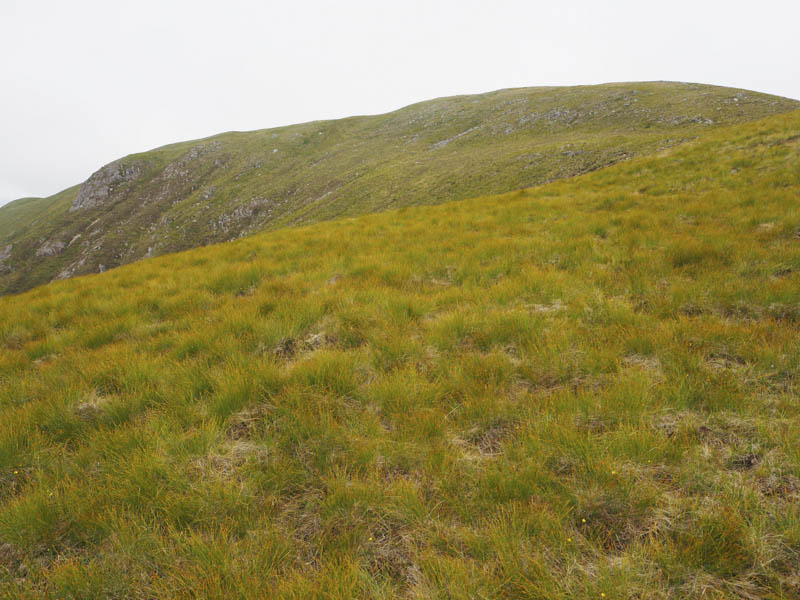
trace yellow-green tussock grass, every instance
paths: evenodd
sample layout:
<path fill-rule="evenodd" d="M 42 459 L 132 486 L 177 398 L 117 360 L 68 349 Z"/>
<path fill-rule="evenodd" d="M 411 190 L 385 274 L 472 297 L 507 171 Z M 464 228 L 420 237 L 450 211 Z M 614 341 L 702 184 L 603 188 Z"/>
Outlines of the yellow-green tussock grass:
<path fill-rule="evenodd" d="M 800 598 L 800 406 L 796 400 L 800 359 L 800 112 L 713 132 L 681 148 L 538 188 L 285 230 L 146 261 L 99 275 L 58 282 L 0 302 L 0 595 L 11 598 Z"/>

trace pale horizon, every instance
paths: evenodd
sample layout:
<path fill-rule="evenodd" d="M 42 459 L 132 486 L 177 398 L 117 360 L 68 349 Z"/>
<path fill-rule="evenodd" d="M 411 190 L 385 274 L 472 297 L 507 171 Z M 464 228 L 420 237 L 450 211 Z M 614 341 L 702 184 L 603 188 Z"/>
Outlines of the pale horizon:
<path fill-rule="evenodd" d="M 473 94 L 509 88 L 649 81 L 683 81 L 744 89 L 796 99 L 800 98 L 793 27 L 800 16 L 800 7 L 787 1 L 767 0 L 754 12 L 751 4 L 731 2 L 676 2 L 665 12 L 625 0 L 601 6 L 584 0 L 568 7 L 526 2 L 411 2 L 381 6 L 365 2 L 280 4 L 234 1 L 222 11 L 213 2 L 141 2 L 133 6 L 112 6 L 92 0 L 69 3 L 9 0 L 0 4 L 0 84 L 7 93 L 0 97 L 0 134 L 5 142 L 0 153 L 0 205 L 21 197 L 51 195 L 81 182 L 101 166 L 123 156 L 182 141 L 206 137 L 228 131 L 248 131 L 351 116 L 379 114 L 438 97 Z"/>

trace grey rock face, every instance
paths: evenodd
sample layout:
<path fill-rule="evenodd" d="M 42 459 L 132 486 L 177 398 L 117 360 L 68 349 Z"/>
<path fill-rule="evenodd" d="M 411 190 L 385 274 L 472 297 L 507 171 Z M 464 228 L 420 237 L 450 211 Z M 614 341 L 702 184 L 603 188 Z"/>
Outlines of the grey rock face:
<path fill-rule="evenodd" d="M 48 240 L 39 247 L 35 253 L 37 257 L 48 256 L 53 256 L 60 253 L 65 247 L 65 245 L 62 241 L 56 240 Z"/>
<path fill-rule="evenodd" d="M 136 179 L 142 174 L 144 163 L 136 163 L 125 165 L 117 160 L 103 167 L 92 175 L 82 186 L 75 200 L 69 210 L 71 212 L 95 208 L 106 203 L 109 199 L 116 187 Z"/>
<path fill-rule="evenodd" d="M 446 139 L 433 144 L 433 149 L 439 149 L 447 145 L 455 140 L 460 138 L 471 133 L 479 128 L 479 126 L 475 126 L 471 128 L 456 135 Z"/>
<path fill-rule="evenodd" d="M 13 246 L 12 244 L 9 244 L 3 248 L 0 248 L 0 273 L 2 273 L 10 270 L 10 267 L 4 263 L 10 258 L 10 257 Z"/>
<path fill-rule="evenodd" d="M 200 144 L 194 146 L 178 160 L 170 164 L 164 169 L 163 176 L 167 179 L 184 178 L 189 175 L 188 167 L 192 162 L 211 154 L 221 151 L 222 145 L 218 140 L 213 142 Z"/>
<path fill-rule="evenodd" d="M 61 271 L 54 279 L 55 280 L 65 279 L 71 277 L 86 264 L 86 258 L 88 257 L 84 256 Z"/>

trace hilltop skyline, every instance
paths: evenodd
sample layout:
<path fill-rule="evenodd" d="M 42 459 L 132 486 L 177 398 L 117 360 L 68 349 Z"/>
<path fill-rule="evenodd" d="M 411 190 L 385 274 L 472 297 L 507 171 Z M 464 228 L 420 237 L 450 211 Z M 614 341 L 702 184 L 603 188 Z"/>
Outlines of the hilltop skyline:
<path fill-rule="evenodd" d="M 25 196 L 46 196 L 86 179 L 93 171 L 122 155 L 231 130 L 252 130 L 309 121 L 388 112 L 422 99 L 516 87 L 654 80 L 688 81 L 741 88 L 800 99 L 800 80 L 786 75 L 795 72 L 792 28 L 800 16 L 796 4 L 774 0 L 762 2 L 757 12 L 746 4 L 681 2 L 655 15 L 632 1 L 600 6 L 584 1 L 565 7 L 517 2 L 484 3 L 408 3 L 376 6 L 365 2 L 346 2 L 331 6 L 315 2 L 255 5 L 239 1 L 222 13 L 210 2 L 137 3 L 133 8 L 85 0 L 65 5 L 48 1 L 4 2 L 0 9 L 0 85 L 9 92 L 0 99 L 0 133 L 5 142 L 0 153 L 0 204 Z"/>

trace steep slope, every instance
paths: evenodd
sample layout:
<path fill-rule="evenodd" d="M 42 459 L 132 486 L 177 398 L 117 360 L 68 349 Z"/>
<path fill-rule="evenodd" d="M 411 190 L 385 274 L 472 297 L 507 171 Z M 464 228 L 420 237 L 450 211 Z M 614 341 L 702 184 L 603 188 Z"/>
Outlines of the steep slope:
<path fill-rule="evenodd" d="M 797 401 L 800 366 L 800 112 L 711 132 L 679 148 L 531 190 L 285 229 L 59 282 L 0 300 L 0 587 L 10 598 L 676 598 L 799 598 L 800 589 L 800 406 Z"/>
<path fill-rule="evenodd" d="M 49 280 L 100 271 L 146 257 L 244 236 L 252 232 L 411 205 L 429 204 L 525 187 L 573 175 L 678 144 L 716 126 L 745 121 L 798 108 L 798 102 L 757 93 L 703 85 L 672 83 L 638 83 L 560 88 L 528 88 L 433 100 L 383 115 L 312 123 L 248 133 L 230 133 L 129 156 L 102 168 L 83 184 L 50 198 L 13 203 L 0 210 L 0 292 L 18 292 Z"/>

